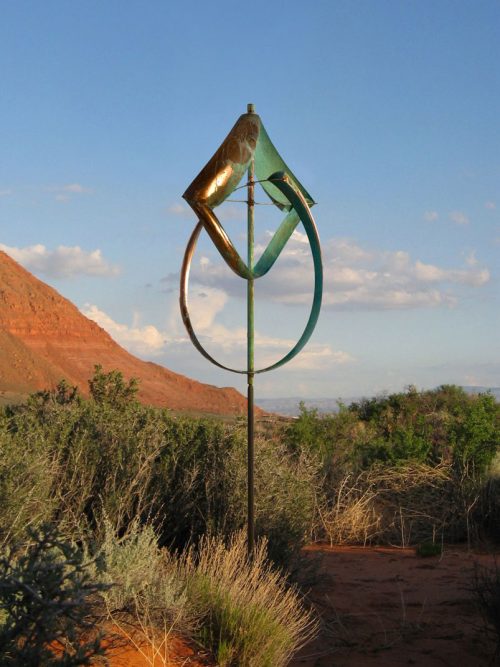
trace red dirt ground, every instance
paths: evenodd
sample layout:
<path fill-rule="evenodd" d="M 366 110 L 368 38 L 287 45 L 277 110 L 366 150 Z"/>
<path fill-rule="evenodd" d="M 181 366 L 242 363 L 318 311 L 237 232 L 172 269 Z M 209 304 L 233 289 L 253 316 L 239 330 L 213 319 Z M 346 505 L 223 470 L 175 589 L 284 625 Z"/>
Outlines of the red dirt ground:
<path fill-rule="evenodd" d="M 310 597 L 322 618 L 322 627 L 318 638 L 303 649 L 290 665 L 294 667 L 399 667 L 410 665 L 421 667 L 483 667 L 490 665 L 494 646 L 486 640 L 481 630 L 482 622 L 471 592 L 474 562 L 489 566 L 494 564 L 494 555 L 469 553 L 465 547 L 445 546 L 442 556 L 423 558 L 416 556 L 414 549 L 346 547 L 314 546 L 305 549 L 306 558 L 319 558 L 318 582 L 311 587 Z"/>
<path fill-rule="evenodd" d="M 109 662 L 109 667 L 210 667 L 215 665 L 208 652 L 194 644 L 176 635 L 169 635 L 165 642 L 161 637 L 157 638 L 155 646 L 139 632 L 131 633 L 127 630 L 127 639 L 122 629 L 112 628 L 113 635 L 118 635 L 118 640 L 112 640 L 113 648 L 109 650 L 106 656 Z"/>
<path fill-rule="evenodd" d="M 472 575 L 475 561 L 484 566 L 494 566 L 494 555 L 470 553 L 465 546 L 445 546 L 442 556 L 423 558 L 416 556 L 414 549 L 403 549 L 384 547 L 331 547 L 323 545 L 313 545 L 304 549 L 304 562 L 319 561 L 309 596 L 321 617 L 322 625 L 318 637 L 301 651 L 292 662 L 290 667 L 454 667 L 488 667 L 495 647 L 485 637 L 482 631 L 482 621 L 471 594 Z M 207 653 L 174 636 L 169 642 L 168 667 L 206 667 L 214 664 Z M 111 667 L 152 667 L 151 652 L 146 659 L 132 645 L 114 651 L 110 663 Z M 158 660 L 153 667 L 163 667 L 166 663 Z"/>

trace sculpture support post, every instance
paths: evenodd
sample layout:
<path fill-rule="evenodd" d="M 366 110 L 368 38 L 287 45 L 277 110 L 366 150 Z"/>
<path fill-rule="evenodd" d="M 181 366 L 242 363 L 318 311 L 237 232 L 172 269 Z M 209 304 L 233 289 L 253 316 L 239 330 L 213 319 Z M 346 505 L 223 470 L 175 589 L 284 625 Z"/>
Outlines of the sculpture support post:
<path fill-rule="evenodd" d="M 247 437 L 248 458 L 247 462 L 248 524 L 247 541 L 248 557 L 252 558 L 255 536 L 254 521 L 254 279 L 252 275 L 247 281 Z M 247 193 L 247 265 L 252 272 L 254 260 L 254 161 L 252 158 L 248 170 Z M 253 113 L 253 105 L 248 105 L 248 112 Z"/>

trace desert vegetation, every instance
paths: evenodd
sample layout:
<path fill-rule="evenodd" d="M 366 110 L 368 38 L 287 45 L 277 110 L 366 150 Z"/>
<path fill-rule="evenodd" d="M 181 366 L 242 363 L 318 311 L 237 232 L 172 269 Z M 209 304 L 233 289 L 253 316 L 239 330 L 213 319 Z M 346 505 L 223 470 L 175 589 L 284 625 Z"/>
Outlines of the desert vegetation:
<path fill-rule="evenodd" d="M 243 423 L 190 418 L 142 405 L 136 399 L 137 381 L 125 381 L 119 372 L 106 373 L 96 366 L 88 400 L 62 381 L 55 390 L 35 393 L 21 405 L 0 408 L 0 547 L 2 552 L 0 594 L 0 663 L 5 664 L 90 664 L 104 651 L 101 634 L 110 623 L 125 629 L 131 621 L 143 629 L 152 628 L 151 642 L 162 645 L 172 628 L 209 648 L 219 664 L 248 666 L 285 665 L 296 649 L 314 633 L 315 622 L 293 581 L 299 550 L 305 543 L 418 545 L 424 551 L 434 551 L 445 542 L 494 540 L 498 526 L 498 486 L 493 469 L 500 444 L 500 409 L 489 394 L 472 397 L 453 385 L 422 393 L 411 387 L 406 392 L 339 406 L 339 413 L 324 416 L 303 407 L 298 420 L 277 421 L 261 431 L 256 444 L 256 522 L 259 547 L 252 562 L 248 562 L 241 530 L 246 518 L 246 432 Z M 22 623 L 18 601 L 28 589 L 35 592 L 32 602 L 49 598 L 67 611 L 52 618 L 45 607 L 24 608 Z M 47 592 L 36 573 L 47 562 L 59 577 Z M 16 653 L 35 645 L 40 655 L 30 663 Z M 63 601 L 74 587 L 70 600 L 80 600 L 76 614 Z M 40 634 L 37 627 L 53 628 L 53 635 Z"/>

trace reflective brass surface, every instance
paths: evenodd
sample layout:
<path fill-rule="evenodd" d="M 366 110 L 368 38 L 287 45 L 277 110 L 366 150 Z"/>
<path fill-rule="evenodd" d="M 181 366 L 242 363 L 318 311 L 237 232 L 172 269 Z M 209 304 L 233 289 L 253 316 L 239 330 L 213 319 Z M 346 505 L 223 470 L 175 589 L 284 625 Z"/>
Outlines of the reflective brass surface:
<path fill-rule="evenodd" d="M 203 203 L 212 208 L 221 204 L 238 185 L 247 169 L 256 147 L 260 129 L 260 119 L 258 115 L 253 113 L 242 114 L 217 151 L 183 194 L 184 199 L 189 203 Z"/>

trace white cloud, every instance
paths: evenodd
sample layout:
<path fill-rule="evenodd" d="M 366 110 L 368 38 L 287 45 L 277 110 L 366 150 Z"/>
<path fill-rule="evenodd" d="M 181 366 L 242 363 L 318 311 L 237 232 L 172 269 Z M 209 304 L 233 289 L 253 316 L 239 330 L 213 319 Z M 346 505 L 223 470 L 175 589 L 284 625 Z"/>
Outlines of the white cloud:
<path fill-rule="evenodd" d="M 10 189 L 3 189 L 1 190 L 0 191 L 0 197 L 6 197 L 12 195 L 12 190 Z"/>
<path fill-rule="evenodd" d="M 433 210 L 429 210 L 424 213 L 424 219 L 428 222 L 433 222 L 438 220 L 439 216 L 437 212 Z"/>
<path fill-rule="evenodd" d="M 467 265 L 472 267 L 477 265 L 478 263 L 475 250 L 472 250 L 465 258 L 465 262 Z"/>
<path fill-rule="evenodd" d="M 338 350 L 334 351 L 329 344 L 310 343 L 288 364 L 283 368 L 291 370 L 304 370 L 325 371 L 336 366 L 350 364 L 357 360 L 346 352 Z"/>
<path fill-rule="evenodd" d="M 217 315 L 223 310 L 228 298 L 227 294 L 222 290 L 214 288 L 193 289 L 189 295 L 189 310 L 192 318 L 193 326 L 202 331 L 206 331 L 213 327 L 214 321 Z"/>
<path fill-rule="evenodd" d="M 324 289 L 323 305 L 328 308 L 385 309 L 401 309 L 446 306 L 454 306 L 458 301 L 461 289 L 481 287 L 490 280 L 490 271 L 480 264 L 474 254 L 467 257 L 465 268 L 444 268 L 412 258 L 408 252 L 367 249 L 348 239 L 331 239 L 323 243 Z M 296 231 L 271 271 L 256 282 L 256 296 L 285 304 L 307 304 L 311 303 L 313 284 L 313 265 L 306 235 Z M 193 284 L 221 289 L 234 297 L 244 296 L 243 281 L 234 276 L 221 260 L 212 261 L 205 254 L 192 269 Z M 262 252 L 268 239 L 260 243 L 258 252 Z"/>
<path fill-rule="evenodd" d="M 64 185 L 54 186 L 47 188 L 48 192 L 54 192 L 56 201 L 62 202 L 66 202 L 70 200 L 73 195 L 90 194 L 93 192 L 91 188 L 86 187 L 78 183 L 70 183 Z"/>
<path fill-rule="evenodd" d="M 490 278 L 490 272 L 486 269 L 470 270 L 454 270 L 444 269 L 431 265 L 425 264 L 417 260 L 415 264 L 415 273 L 418 279 L 423 282 L 449 282 L 477 287 L 483 285 L 488 282 Z M 478 261 L 473 251 L 465 260 L 467 265 L 472 267 L 477 265 Z"/>
<path fill-rule="evenodd" d="M 457 211 L 454 211 L 450 212 L 450 218 L 455 224 L 460 225 L 466 225 L 470 222 L 468 217 L 464 212 L 456 210 Z"/>
<path fill-rule="evenodd" d="M 166 359 L 176 356 L 193 354 L 193 345 L 183 330 L 177 311 L 172 316 L 168 328 L 169 333 L 161 331 L 153 325 L 141 326 L 137 314 L 131 326 L 117 322 L 94 304 L 85 304 L 81 311 L 85 316 L 94 321 L 110 334 L 112 338 L 129 351 L 140 356 L 157 357 L 164 354 Z M 247 332 L 244 327 L 231 328 L 217 321 L 217 317 L 223 310 L 228 297 L 220 290 L 209 290 L 205 293 L 195 291 L 190 301 L 190 310 L 192 321 L 197 337 L 210 354 L 222 363 L 233 367 L 244 368 L 246 361 Z M 346 352 L 334 349 L 327 343 L 309 343 L 293 361 L 285 367 L 291 370 L 327 370 L 336 366 L 355 362 L 354 358 Z M 270 365 L 285 355 L 296 344 L 295 340 L 270 336 L 255 331 L 256 356 L 261 367 Z"/>
<path fill-rule="evenodd" d="M 487 201 L 486 203 L 485 201 L 485 208 L 490 210 L 494 210 L 496 209 L 496 205 L 495 202 L 491 201 Z"/>
<path fill-rule="evenodd" d="M 84 315 L 95 322 L 111 335 L 113 339 L 132 353 L 142 355 L 155 356 L 162 353 L 168 341 L 166 334 L 161 332 L 154 325 L 139 326 L 138 320 L 138 316 L 135 317 L 132 326 L 115 322 L 110 316 L 93 304 L 85 304 L 81 311 Z"/>
<path fill-rule="evenodd" d="M 86 193 L 90 193 L 93 191 L 89 188 L 85 187 L 80 184 L 76 183 L 71 183 L 73 184 L 68 184 L 61 187 L 61 190 L 65 192 L 80 194 Z"/>
<path fill-rule="evenodd" d="M 70 278 L 78 275 L 99 276 L 113 276 L 119 273 L 118 267 L 111 264 L 102 257 L 101 250 L 97 249 L 90 251 L 83 250 L 78 246 L 69 247 L 60 245 L 54 250 L 47 249 L 44 245 L 38 244 L 22 248 L 12 247 L 0 244 L 1 249 L 26 268 L 31 271 L 53 278 Z"/>
<path fill-rule="evenodd" d="M 167 212 L 175 216 L 186 218 L 187 217 L 194 217 L 194 213 L 190 207 L 184 204 L 180 203 L 175 203 L 168 207 Z"/>

